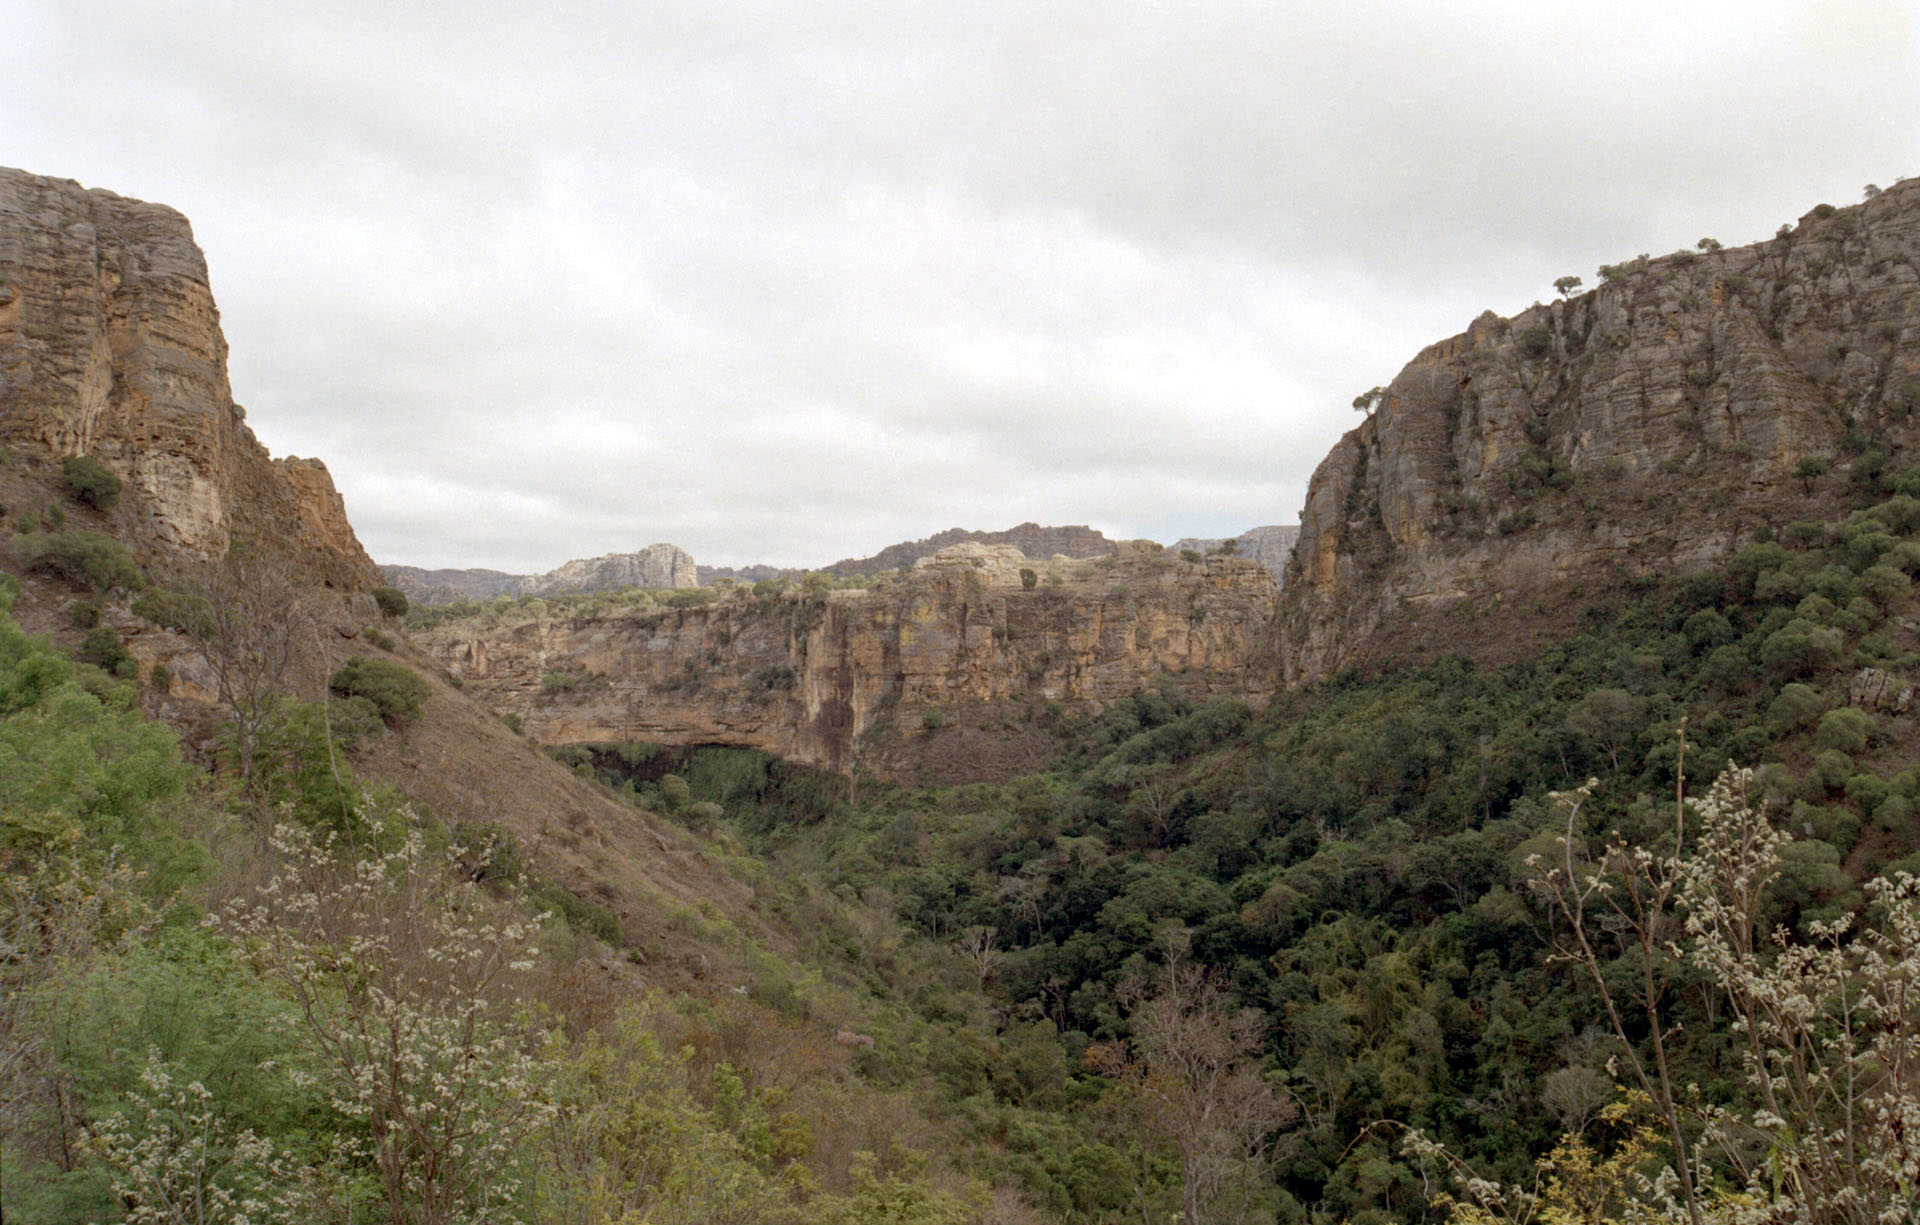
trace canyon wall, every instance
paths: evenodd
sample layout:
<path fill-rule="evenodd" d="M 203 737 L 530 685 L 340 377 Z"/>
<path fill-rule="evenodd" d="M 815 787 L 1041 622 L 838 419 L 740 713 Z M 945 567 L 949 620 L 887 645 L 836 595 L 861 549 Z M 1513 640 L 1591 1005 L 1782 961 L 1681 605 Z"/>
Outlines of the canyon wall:
<path fill-rule="evenodd" d="M 1191 563 L 1149 545 L 1126 546 L 1113 558 L 1076 563 L 1031 561 L 1011 547 L 964 543 L 863 590 L 763 593 L 738 590 L 711 604 L 650 612 L 501 622 L 452 622 L 414 636 L 474 693 L 522 719 L 529 736 L 546 743 L 629 740 L 749 746 L 804 763 L 842 771 L 884 755 L 887 734 L 937 730 L 949 715 L 1021 705 L 1088 709 L 1153 683 L 1166 684 L 1197 697 L 1229 693 L 1262 702 L 1274 676 L 1268 634 L 1276 587 L 1256 561 L 1224 556 Z"/>
<path fill-rule="evenodd" d="M 354 535 L 325 465 L 313 459 L 272 460 L 247 427 L 228 386 L 227 355 L 205 263 L 186 219 L 172 209 L 14 170 L 0 169 L 0 443 L 29 463 L 85 453 L 98 459 L 127 485 L 114 527 L 129 545 L 151 557 L 216 558 L 235 537 L 297 557 L 319 582 L 341 591 L 363 591 L 375 581 L 373 567 Z"/>
<path fill-rule="evenodd" d="M 1598 289 L 1505 319 L 1486 313 L 1460 335 L 1428 347 L 1397 376 L 1371 415 L 1338 443 L 1313 476 L 1282 601 L 1285 681 L 1310 682 L 1346 665 L 1449 651 L 1495 655 L 1526 645 L 1530 631 L 1563 632 L 1580 602 L 1633 583 L 1700 571 L 1722 560 L 1764 528 L 1834 512 L 1855 485 L 1920 438 L 1914 413 L 1920 399 L 1920 181 L 1903 183 L 1854 208 L 1818 208 L 1770 241 L 1736 249 L 1707 248 L 1608 267 Z"/>

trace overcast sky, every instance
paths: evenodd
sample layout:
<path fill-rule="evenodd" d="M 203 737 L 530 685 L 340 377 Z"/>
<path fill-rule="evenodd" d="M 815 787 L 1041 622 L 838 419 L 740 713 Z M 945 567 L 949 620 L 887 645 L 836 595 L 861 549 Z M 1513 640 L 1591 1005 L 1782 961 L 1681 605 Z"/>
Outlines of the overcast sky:
<path fill-rule="evenodd" d="M 404 0 L 11 0 L 0 9 L 0 162 L 175 206 L 192 219 L 223 315 L 235 395 L 272 452 L 323 457 L 376 561 L 528 571 L 668 540 L 706 564 L 818 565 L 953 526 L 1089 523 L 1115 537 L 1215 536 L 1297 519 L 1312 468 L 1356 418 L 1350 400 L 1488 308 L 1509 315 L 1550 294 L 1552 279 L 1648 251 L 1759 240 L 1820 202 L 1853 203 L 1864 185 L 1920 173 L 1920 4 L 1916 0 L 1206 3 L 669 0 L 409 3 Z"/>

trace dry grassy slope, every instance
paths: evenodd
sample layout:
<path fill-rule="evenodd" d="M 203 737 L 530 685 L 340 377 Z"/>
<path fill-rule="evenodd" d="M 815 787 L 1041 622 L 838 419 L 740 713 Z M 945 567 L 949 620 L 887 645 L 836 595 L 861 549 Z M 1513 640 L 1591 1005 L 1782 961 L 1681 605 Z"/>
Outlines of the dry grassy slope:
<path fill-rule="evenodd" d="M 291 685 L 297 696 L 318 699 L 332 670 L 354 655 L 397 658 L 428 678 L 433 690 L 420 721 L 386 735 L 352 762 L 364 777 L 385 781 L 445 822 L 494 822 L 514 832 L 537 872 L 618 913 L 630 942 L 646 960 L 648 979 L 686 987 L 696 979 L 731 980 L 735 955 L 722 940 L 705 935 L 704 910 L 779 951 L 786 942 L 753 913 L 750 888 L 711 860 L 692 835 L 650 813 L 635 810 L 577 779 L 503 724 L 472 697 L 449 683 L 438 666 L 401 639 L 393 656 L 377 648 L 364 631 L 381 623 L 370 598 L 315 590 L 320 635 L 296 662 Z M 14 616 L 26 628 L 75 649 L 84 635 L 67 614 L 75 600 L 91 600 L 139 661 L 143 678 L 158 661 L 176 674 L 171 694 L 142 690 L 147 712 L 174 725 L 189 753 L 206 762 L 218 713 L 188 681 L 194 673 L 191 644 L 133 615 L 126 592 L 101 598 L 40 575 L 22 573 L 11 547 L 0 548 L 0 568 L 18 578 L 22 591 Z M 22 510 L 61 506 L 67 528 L 114 533 L 147 513 L 135 488 L 109 513 L 94 512 L 65 498 L 53 458 L 16 447 L 0 473 L 0 545 L 9 545 Z M 163 549 L 135 538 L 133 551 L 152 574 L 163 577 L 172 561 Z"/>

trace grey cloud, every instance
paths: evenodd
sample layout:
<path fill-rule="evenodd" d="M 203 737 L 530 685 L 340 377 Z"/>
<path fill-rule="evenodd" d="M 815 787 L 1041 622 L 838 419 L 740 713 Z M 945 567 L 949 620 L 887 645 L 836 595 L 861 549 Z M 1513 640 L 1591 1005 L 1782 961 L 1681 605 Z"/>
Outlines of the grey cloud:
<path fill-rule="evenodd" d="M 234 389 L 269 446 L 326 458 L 371 549 L 382 559 L 522 569 L 669 538 L 708 562 L 817 563 L 955 525 L 1085 521 L 1119 535 L 1218 535 L 1295 516 L 1313 465 L 1354 418 L 1347 401 L 1488 306 L 1509 313 L 1548 293 L 1552 277 L 1697 239 L 1754 240 L 1816 203 L 1920 167 L 1920 61 L 1908 4 L 1734 4 L 1116 5 L 1070 0 L 906 6 L 888 1 L 409 5 L 330 0 L 295 6 L 26 1 L 19 72 L 0 82 L 0 142 L 28 168 L 175 204 L 195 220 L 232 344 Z"/>

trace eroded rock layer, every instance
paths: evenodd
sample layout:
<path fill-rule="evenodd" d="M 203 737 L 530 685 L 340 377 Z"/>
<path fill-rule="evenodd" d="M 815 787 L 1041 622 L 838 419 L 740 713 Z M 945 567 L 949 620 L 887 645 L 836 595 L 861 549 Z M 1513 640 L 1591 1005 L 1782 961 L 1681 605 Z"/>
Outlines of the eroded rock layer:
<path fill-rule="evenodd" d="M 1113 559 L 1078 563 L 1032 563 L 1012 547 L 969 544 L 951 548 L 870 589 L 760 596 L 742 590 L 712 604 L 638 616 L 612 614 L 500 624 L 450 623 L 416 638 L 490 704 L 521 716 L 529 735 L 545 743 L 631 741 L 752 746 L 806 764 L 845 771 L 890 730 L 903 733 L 934 727 L 947 712 L 1014 702 L 1086 708 L 1158 681 L 1199 696 L 1233 693 L 1260 702 L 1271 692 L 1268 630 L 1276 589 L 1271 576 L 1254 561 L 1224 556 L 1193 564 L 1149 546 L 1126 547 Z"/>

